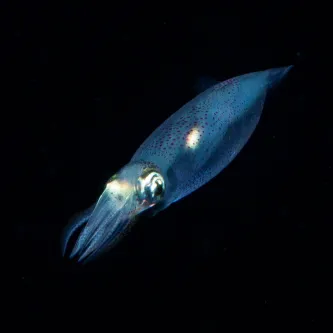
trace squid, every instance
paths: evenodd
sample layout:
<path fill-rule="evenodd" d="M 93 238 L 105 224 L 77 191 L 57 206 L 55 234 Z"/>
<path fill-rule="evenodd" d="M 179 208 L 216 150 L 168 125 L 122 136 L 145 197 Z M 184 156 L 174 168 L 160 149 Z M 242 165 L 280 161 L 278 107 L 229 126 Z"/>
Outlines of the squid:
<path fill-rule="evenodd" d="M 282 80 L 293 66 L 286 66 L 245 74 L 212 84 L 173 114 L 163 123 L 142 143 L 129 162 L 111 177 L 107 182 L 104 190 L 95 204 L 84 212 L 65 228 L 62 239 L 62 250 L 64 257 L 74 233 L 79 232 L 69 257 L 83 263 L 95 259 L 115 245 L 128 230 L 140 214 L 146 211 L 154 215 L 201 187 L 221 172 L 238 154 L 252 135 L 260 119 L 267 94 Z"/>

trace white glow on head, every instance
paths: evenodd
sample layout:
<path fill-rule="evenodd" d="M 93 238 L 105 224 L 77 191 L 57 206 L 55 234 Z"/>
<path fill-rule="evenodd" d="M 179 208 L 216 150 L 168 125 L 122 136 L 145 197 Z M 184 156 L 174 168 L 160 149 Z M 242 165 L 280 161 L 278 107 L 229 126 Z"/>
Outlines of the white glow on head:
<path fill-rule="evenodd" d="M 200 132 L 198 128 L 196 127 L 193 127 L 187 136 L 186 139 L 186 145 L 188 148 L 195 149 L 199 143 Z"/>
<path fill-rule="evenodd" d="M 109 192 L 109 193 L 119 197 L 119 194 L 122 198 L 126 198 L 131 194 L 133 190 L 133 186 L 127 182 L 125 181 L 113 180 L 108 183 L 107 182 L 106 188 Z"/>

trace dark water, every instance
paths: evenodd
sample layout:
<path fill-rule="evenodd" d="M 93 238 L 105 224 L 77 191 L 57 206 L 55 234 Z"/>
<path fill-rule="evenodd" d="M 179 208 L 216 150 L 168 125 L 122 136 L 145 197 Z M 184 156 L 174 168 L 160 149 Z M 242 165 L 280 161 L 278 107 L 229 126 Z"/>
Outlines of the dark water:
<path fill-rule="evenodd" d="M 261 323 L 269 330 L 277 324 L 315 326 L 329 319 L 332 260 L 331 165 L 328 157 L 332 141 L 331 126 L 324 113 L 329 107 L 323 103 L 324 67 L 316 44 L 318 40 L 308 22 L 305 6 L 292 1 L 264 5 L 222 1 L 217 8 L 190 7 L 187 11 L 161 3 L 146 5 L 129 3 L 106 5 L 87 3 L 69 4 L 37 2 L 16 3 L 6 6 L 4 61 L 3 91 L 2 125 L 5 136 L 3 143 L 3 179 L 9 203 L 5 205 L 3 224 L 14 228 L 14 237 L 3 256 L 9 259 L 13 312 L 24 322 L 49 329 L 56 322 L 65 328 L 71 320 L 78 325 L 104 322 L 106 330 L 114 332 L 133 330 L 214 332 L 223 331 L 228 325 Z M 201 76 L 210 76 L 220 80 L 249 72 L 291 64 L 296 65 L 281 86 L 267 101 L 260 124 L 246 147 L 225 171 L 207 185 L 153 218 L 143 218 L 113 251 L 91 265 L 81 267 L 62 259 L 60 251 L 60 235 L 63 228 L 74 214 L 90 206 L 102 192 L 106 180 L 128 161 L 139 145 L 160 123 L 195 95 L 194 87 Z"/>

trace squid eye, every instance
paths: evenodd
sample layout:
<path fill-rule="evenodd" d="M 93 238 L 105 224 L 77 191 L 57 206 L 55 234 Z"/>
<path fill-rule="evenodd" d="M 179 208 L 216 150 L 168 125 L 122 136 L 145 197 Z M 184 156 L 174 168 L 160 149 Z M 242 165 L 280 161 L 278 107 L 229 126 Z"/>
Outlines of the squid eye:
<path fill-rule="evenodd" d="M 163 193 L 164 189 L 163 187 L 164 183 L 159 179 L 158 178 L 155 182 L 155 186 L 156 184 L 154 191 L 155 192 L 154 195 L 157 196 L 161 196 Z"/>
<path fill-rule="evenodd" d="M 162 175 L 155 171 L 149 171 L 143 173 L 139 178 L 137 184 L 137 190 L 139 201 L 146 201 L 150 205 L 154 205 L 162 199 L 164 195 L 165 189 L 165 183 Z"/>

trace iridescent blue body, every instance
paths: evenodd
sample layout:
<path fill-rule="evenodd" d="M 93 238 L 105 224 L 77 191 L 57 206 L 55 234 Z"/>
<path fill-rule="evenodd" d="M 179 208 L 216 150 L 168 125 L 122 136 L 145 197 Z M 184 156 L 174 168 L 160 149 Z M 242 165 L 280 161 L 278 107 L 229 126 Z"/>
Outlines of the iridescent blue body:
<path fill-rule="evenodd" d="M 267 94 L 270 88 L 274 87 L 286 74 L 292 66 L 245 74 L 216 84 L 198 95 L 173 114 L 152 133 L 137 150 L 130 162 L 126 165 L 110 180 L 96 205 L 93 209 L 68 227 L 64 235 L 63 250 L 65 251 L 70 237 L 78 227 L 85 225 L 70 256 L 79 256 L 79 260 L 85 260 L 90 259 L 101 253 L 114 244 L 135 216 L 148 209 L 153 210 L 157 207 L 164 209 L 174 202 L 179 200 L 197 189 L 209 181 L 224 169 L 237 155 L 249 139 L 258 124 Z M 155 193 L 162 193 L 159 197 Z"/>

